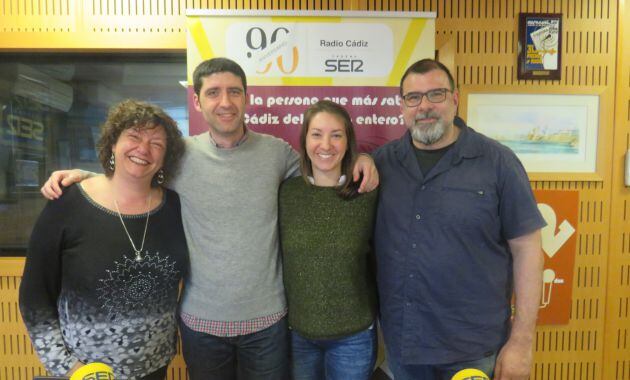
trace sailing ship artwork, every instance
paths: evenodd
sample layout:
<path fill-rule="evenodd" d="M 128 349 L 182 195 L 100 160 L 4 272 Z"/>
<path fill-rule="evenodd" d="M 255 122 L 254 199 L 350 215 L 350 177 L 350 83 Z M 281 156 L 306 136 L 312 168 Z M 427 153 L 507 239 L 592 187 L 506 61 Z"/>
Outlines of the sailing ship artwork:
<path fill-rule="evenodd" d="M 560 128 L 550 128 L 548 125 L 544 124 L 539 126 L 534 126 L 527 130 L 510 138 L 505 138 L 500 135 L 496 136 L 498 141 L 512 149 L 514 151 L 523 154 L 579 154 L 579 149 L 580 135 L 579 130 L 568 125 L 564 125 Z"/>
<path fill-rule="evenodd" d="M 595 171 L 597 132 L 597 116 L 598 96 L 573 96 L 517 94 L 513 95 L 487 94 L 470 94 L 468 98 L 468 110 L 467 121 L 469 126 L 508 147 L 515 153 L 523 163 L 527 171 L 545 172 L 566 171 Z"/>

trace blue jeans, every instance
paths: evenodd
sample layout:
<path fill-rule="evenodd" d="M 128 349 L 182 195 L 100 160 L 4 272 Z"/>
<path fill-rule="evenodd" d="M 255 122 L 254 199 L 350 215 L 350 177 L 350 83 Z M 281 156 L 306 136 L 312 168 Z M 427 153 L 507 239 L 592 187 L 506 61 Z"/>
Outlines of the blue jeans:
<path fill-rule="evenodd" d="M 285 317 L 283 319 L 270 327 L 261 331 L 246 335 L 233 337 L 220 337 L 192 330 L 180 321 L 180 332 L 182 340 L 183 356 L 188 368 L 188 372 L 191 380 L 280 380 L 288 378 L 288 329 Z"/>
<path fill-rule="evenodd" d="M 480 370 L 486 374 L 491 379 L 493 378 L 496 359 L 496 352 L 482 358 L 473 360 L 446 364 L 426 365 L 400 365 L 398 360 L 401 358 L 396 358 L 391 355 L 388 350 L 387 362 L 395 380 L 451 380 L 456 373 L 463 369 L 471 368 Z"/>
<path fill-rule="evenodd" d="M 344 338 L 326 340 L 322 339 L 306 339 L 294 331 L 291 332 L 292 375 L 294 380 L 365 380 L 370 379 L 376 359 L 377 340 L 375 326 Z"/>

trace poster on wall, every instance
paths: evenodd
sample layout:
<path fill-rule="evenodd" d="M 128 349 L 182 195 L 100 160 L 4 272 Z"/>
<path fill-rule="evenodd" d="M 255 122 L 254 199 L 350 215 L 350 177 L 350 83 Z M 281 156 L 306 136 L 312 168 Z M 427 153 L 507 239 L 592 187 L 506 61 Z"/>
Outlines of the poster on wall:
<path fill-rule="evenodd" d="M 547 224 L 541 231 L 542 245 L 545 260 L 543 272 L 542 287 L 542 295 L 539 308 L 538 325 L 561 324 L 568 324 L 571 311 L 573 275 L 577 240 L 579 197 L 579 191 L 534 190 L 539 209 Z"/>
<path fill-rule="evenodd" d="M 239 11 L 195 11 L 187 12 L 187 67 L 190 135 L 196 135 L 207 130 L 201 115 L 193 109 L 192 74 L 196 66 L 205 59 L 224 56 L 233 59 L 243 67 L 248 81 L 245 123 L 253 130 L 282 137 L 297 149 L 303 112 L 312 104 L 321 99 L 330 99 L 347 108 L 353 120 L 360 151 L 368 152 L 388 141 L 400 137 L 406 131 L 400 111 L 399 81 L 406 68 L 412 63 L 423 58 L 433 58 L 435 47 L 435 13 L 403 12 L 275 11 L 261 12 Z"/>
<path fill-rule="evenodd" d="M 561 32 L 562 14 L 520 13 L 519 18 L 519 44 L 518 67 L 518 79 L 546 79 L 559 80 L 561 77 L 561 55 L 562 45 Z"/>

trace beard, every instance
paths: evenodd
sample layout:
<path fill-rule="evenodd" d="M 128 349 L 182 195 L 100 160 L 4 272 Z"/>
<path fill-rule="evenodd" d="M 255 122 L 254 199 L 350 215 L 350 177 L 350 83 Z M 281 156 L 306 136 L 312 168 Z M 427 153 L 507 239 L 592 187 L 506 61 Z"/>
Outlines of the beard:
<path fill-rule="evenodd" d="M 410 128 L 411 135 L 413 140 L 424 145 L 432 145 L 439 141 L 443 137 L 446 130 L 446 124 L 443 119 L 439 114 L 432 112 L 426 112 L 428 113 L 417 114 L 415 118 L 414 123 Z M 430 125 L 426 124 L 422 127 L 418 122 L 418 121 L 425 118 L 434 118 L 437 120 Z"/>

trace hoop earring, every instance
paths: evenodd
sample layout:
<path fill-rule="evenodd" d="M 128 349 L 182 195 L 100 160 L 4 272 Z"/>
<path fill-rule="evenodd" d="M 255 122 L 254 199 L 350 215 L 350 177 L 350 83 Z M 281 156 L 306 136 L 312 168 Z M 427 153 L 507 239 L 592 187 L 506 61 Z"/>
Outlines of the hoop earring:
<path fill-rule="evenodd" d="M 164 183 L 165 179 L 164 173 L 163 169 L 160 169 L 157 174 L 157 177 L 156 182 L 160 185 Z"/>
<path fill-rule="evenodd" d="M 112 172 L 115 170 L 115 159 L 113 151 L 112 154 L 109 160 L 109 167 Z"/>

